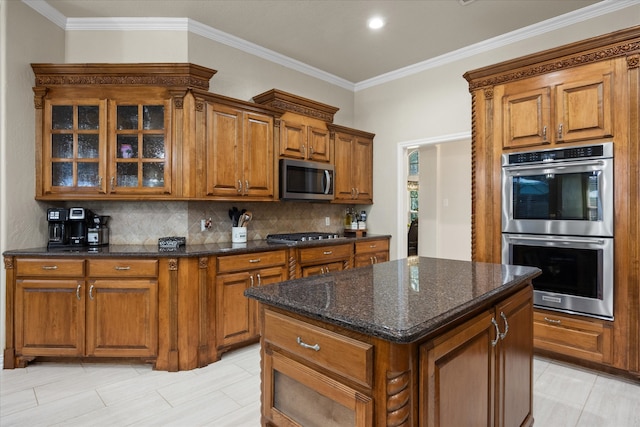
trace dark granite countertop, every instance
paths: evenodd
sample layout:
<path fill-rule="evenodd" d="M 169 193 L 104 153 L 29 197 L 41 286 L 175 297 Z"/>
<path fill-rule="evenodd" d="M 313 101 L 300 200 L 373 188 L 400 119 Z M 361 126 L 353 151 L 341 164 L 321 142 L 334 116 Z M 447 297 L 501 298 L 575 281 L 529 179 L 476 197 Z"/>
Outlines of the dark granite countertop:
<path fill-rule="evenodd" d="M 418 257 L 412 257 L 334 273 L 293 280 L 246 290 L 245 295 L 262 303 L 396 343 L 410 343 L 421 339 L 454 320 L 497 301 L 501 297 L 519 289 L 524 281 L 538 276 L 541 272 L 538 268 Z"/>
<path fill-rule="evenodd" d="M 204 244 L 188 245 L 176 251 L 160 251 L 157 245 L 113 245 L 92 248 L 88 247 L 56 249 L 49 249 L 43 247 L 4 251 L 3 256 L 27 256 L 84 257 L 88 256 L 103 257 L 147 257 L 151 258 L 166 257 L 172 258 L 235 254 L 258 252 L 293 247 L 308 247 L 333 245 L 351 243 L 357 240 L 369 240 L 392 237 L 388 235 L 370 235 L 365 237 L 347 237 L 334 239 L 292 243 L 270 243 L 265 240 L 253 240 L 246 243 L 233 243 L 229 242 L 213 244 Z"/>

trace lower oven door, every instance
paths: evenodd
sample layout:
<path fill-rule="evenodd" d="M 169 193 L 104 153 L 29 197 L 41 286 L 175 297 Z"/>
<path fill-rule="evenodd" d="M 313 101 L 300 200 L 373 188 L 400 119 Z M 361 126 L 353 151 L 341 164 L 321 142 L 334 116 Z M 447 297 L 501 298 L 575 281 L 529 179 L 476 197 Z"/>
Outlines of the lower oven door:
<path fill-rule="evenodd" d="M 539 267 L 543 273 L 533 280 L 534 294 L 534 305 L 538 307 L 611 320 L 613 319 L 613 238 L 512 234 L 502 233 L 502 255 L 503 263 Z"/>

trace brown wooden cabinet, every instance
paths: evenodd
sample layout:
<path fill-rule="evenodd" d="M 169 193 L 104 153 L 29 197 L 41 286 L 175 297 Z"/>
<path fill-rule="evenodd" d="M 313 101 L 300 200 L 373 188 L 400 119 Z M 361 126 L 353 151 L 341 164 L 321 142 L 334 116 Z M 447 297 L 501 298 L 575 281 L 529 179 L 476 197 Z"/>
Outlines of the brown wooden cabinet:
<path fill-rule="evenodd" d="M 353 248 L 351 243 L 347 244 L 331 245 L 324 246 L 303 248 L 298 249 L 297 255 L 298 277 L 304 277 L 344 270 L 351 267 L 352 263 L 351 259 L 353 252 Z"/>
<path fill-rule="evenodd" d="M 536 348 L 543 350 L 574 357 L 578 356 L 582 359 L 609 365 L 613 359 L 613 345 L 612 322 L 602 320 L 570 315 L 544 310 L 536 309 L 534 313 L 534 330 L 535 338 L 534 343 Z"/>
<path fill-rule="evenodd" d="M 273 117 L 218 103 L 206 103 L 206 140 L 205 145 L 206 157 L 206 195 L 231 200 L 241 198 L 245 200 L 274 200 Z"/>
<path fill-rule="evenodd" d="M 190 85 L 208 87 L 208 80 L 216 71 L 189 64 L 31 64 L 37 80 L 34 88 L 36 113 L 36 198 L 41 200 L 132 199 L 143 197 L 153 199 L 171 199 L 181 197 L 181 189 L 176 184 L 180 179 L 181 170 L 173 158 L 176 147 L 174 126 L 182 130 L 182 100 Z"/>
<path fill-rule="evenodd" d="M 421 395 L 420 426 L 484 425 L 489 426 L 521 426 L 533 424 L 532 395 L 523 391 L 532 389 L 532 290 L 528 288 L 448 332 L 421 347 L 420 363 L 422 367 L 420 383 Z M 470 386 L 475 390 L 486 390 L 486 393 L 475 394 L 483 399 L 468 399 Z"/>
<path fill-rule="evenodd" d="M 640 27 L 636 26 L 465 73 L 473 99 L 472 162 L 472 260 L 486 262 L 501 262 L 501 157 L 503 153 L 535 146 L 554 145 L 578 146 L 598 142 L 614 142 L 614 184 L 613 188 L 615 217 L 614 253 L 614 322 L 607 322 L 568 314 L 556 317 L 547 317 L 553 321 L 560 320 L 560 325 L 548 322 L 536 315 L 535 347 L 546 353 L 611 371 L 640 371 L 640 350 L 638 346 L 640 277 L 640 263 L 629 261 L 637 259 L 640 252 L 640 230 L 637 213 L 640 208 L 639 172 L 640 108 L 637 103 L 640 98 Z"/>
<path fill-rule="evenodd" d="M 349 385 L 350 381 L 362 384 L 367 388 L 372 388 L 373 366 L 373 346 L 341 334 L 328 331 L 276 312 L 264 310 L 264 345 L 268 345 L 270 350 L 263 353 L 263 415 L 277 426 L 320 426 L 335 425 L 365 427 L 373 425 L 373 400 L 370 395 Z M 320 369 L 334 373 L 338 378 L 324 374 Z M 347 379 L 346 383 L 337 379 L 341 377 Z"/>
<path fill-rule="evenodd" d="M 331 162 L 331 149 L 329 134 L 324 123 L 318 120 L 314 121 L 305 117 L 292 117 L 288 119 L 283 118 L 280 123 L 280 128 L 279 155 L 283 157 L 316 161 L 321 162 Z"/>
<path fill-rule="evenodd" d="M 375 240 L 356 241 L 355 246 L 354 267 L 358 267 L 389 261 L 389 239 L 377 239 Z"/>
<path fill-rule="evenodd" d="M 231 255 L 217 258 L 216 297 L 216 314 L 215 318 L 216 344 L 219 352 L 225 351 L 232 346 L 254 341 L 258 338 L 259 334 L 257 322 L 257 302 L 244 297 L 244 291 L 250 287 L 285 281 L 288 277 L 288 271 L 286 267 L 287 256 L 285 250 L 272 251 L 238 255 Z"/>
<path fill-rule="evenodd" d="M 27 258 L 17 258 L 16 263 L 15 313 L 15 354 L 18 366 L 25 366 L 28 361 L 38 356 L 66 356 L 137 357 L 152 358 L 157 354 L 158 318 L 157 285 L 158 260 L 103 260 Z"/>
<path fill-rule="evenodd" d="M 335 196 L 334 202 L 348 202 L 352 204 L 373 204 L 373 142 L 374 134 L 331 124 L 327 126 L 331 133 L 335 156 L 335 182 L 334 186 Z"/>
<path fill-rule="evenodd" d="M 568 73 L 563 71 L 496 86 L 494 96 L 500 109 L 496 114 L 501 120 L 496 121 L 498 135 L 502 135 L 502 145 L 504 149 L 516 148 L 572 142 L 613 136 L 613 71 L 610 60 L 573 68 L 569 80 Z"/>

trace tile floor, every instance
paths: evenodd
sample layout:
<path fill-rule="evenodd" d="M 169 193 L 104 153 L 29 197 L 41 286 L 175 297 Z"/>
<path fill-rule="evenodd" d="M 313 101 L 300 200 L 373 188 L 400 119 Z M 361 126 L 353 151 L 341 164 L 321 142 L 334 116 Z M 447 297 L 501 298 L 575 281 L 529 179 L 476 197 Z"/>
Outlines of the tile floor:
<path fill-rule="evenodd" d="M 224 355 L 221 361 L 200 369 L 175 373 L 154 371 L 147 365 L 78 364 L 34 363 L 24 369 L 2 370 L 0 374 L 0 426 L 185 426 L 248 427 L 259 426 L 259 382 L 259 345 L 254 345 Z M 536 427 L 640 427 L 640 384 L 577 368 L 536 357 L 534 364 L 534 414 Z"/>

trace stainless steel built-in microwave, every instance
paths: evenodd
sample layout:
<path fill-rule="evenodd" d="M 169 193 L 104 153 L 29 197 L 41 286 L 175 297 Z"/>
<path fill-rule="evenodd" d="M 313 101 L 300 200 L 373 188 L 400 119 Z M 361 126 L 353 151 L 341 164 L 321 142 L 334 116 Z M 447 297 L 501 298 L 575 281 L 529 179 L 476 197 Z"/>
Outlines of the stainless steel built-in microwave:
<path fill-rule="evenodd" d="M 280 168 L 280 198 L 283 200 L 304 200 L 309 201 L 316 200 L 329 201 L 334 199 L 334 168 L 332 164 L 316 162 L 287 159 L 281 159 L 279 164 Z"/>

